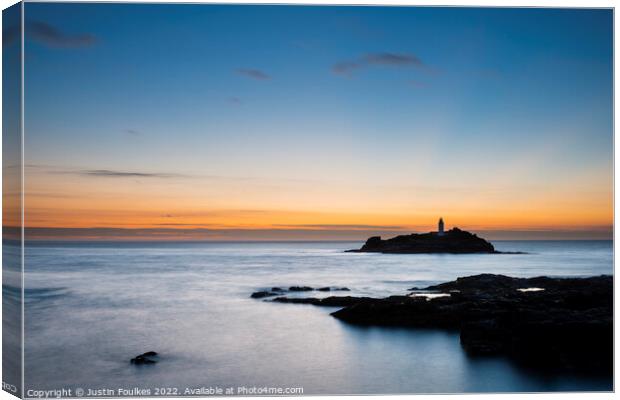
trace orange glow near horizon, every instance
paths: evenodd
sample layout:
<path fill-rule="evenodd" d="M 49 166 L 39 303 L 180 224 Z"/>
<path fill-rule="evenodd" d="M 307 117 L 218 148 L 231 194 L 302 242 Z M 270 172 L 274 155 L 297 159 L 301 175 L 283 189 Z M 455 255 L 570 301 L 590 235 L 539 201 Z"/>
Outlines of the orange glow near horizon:
<path fill-rule="evenodd" d="M 589 189 L 574 193 L 574 180 L 567 184 L 524 192 L 520 189 L 503 188 L 492 190 L 473 187 L 469 190 L 455 189 L 411 188 L 354 184 L 312 183 L 298 182 L 215 180 L 196 178 L 94 178 L 64 174 L 51 174 L 35 170 L 26 174 L 26 228 L 102 228 L 186 230 L 195 229 L 222 229 L 336 231 L 428 231 L 436 229 L 436 221 L 441 215 L 449 227 L 456 226 L 473 231 L 588 230 L 609 232 L 613 222 L 612 193 L 605 180 L 589 181 Z M 20 223 L 6 218 L 12 213 L 5 213 L 5 226 L 16 226 Z"/>

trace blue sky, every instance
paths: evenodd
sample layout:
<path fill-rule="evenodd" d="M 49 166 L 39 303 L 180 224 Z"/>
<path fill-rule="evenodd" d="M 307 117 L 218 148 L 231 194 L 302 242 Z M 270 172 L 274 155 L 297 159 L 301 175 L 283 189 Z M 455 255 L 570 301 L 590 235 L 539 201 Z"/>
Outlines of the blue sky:
<path fill-rule="evenodd" d="M 468 189 L 479 191 L 506 187 L 510 198 L 558 184 L 566 192 L 583 193 L 589 200 L 570 207 L 594 207 L 591 197 L 602 196 L 596 206 L 607 207 L 611 197 L 612 139 L 612 10 L 560 9 L 350 7 L 26 3 L 26 163 L 72 170 L 104 170 L 230 179 L 278 180 L 278 188 L 293 180 L 313 182 L 319 185 L 359 185 L 377 192 L 377 181 L 393 190 L 415 187 L 412 200 L 392 194 L 364 205 L 369 209 L 394 200 L 397 210 L 408 207 L 431 208 L 433 190 L 454 198 Z M 296 198 L 283 189 L 282 195 L 294 202 Z M 346 192 L 364 195 L 362 188 Z M 454 210 L 459 217 L 467 212 Z"/>

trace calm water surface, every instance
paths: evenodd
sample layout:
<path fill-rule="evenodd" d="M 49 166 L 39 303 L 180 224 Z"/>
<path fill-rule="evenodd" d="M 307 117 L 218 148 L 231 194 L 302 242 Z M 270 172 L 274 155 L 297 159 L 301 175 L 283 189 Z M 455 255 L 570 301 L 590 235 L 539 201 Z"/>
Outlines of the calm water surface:
<path fill-rule="evenodd" d="M 26 250 L 26 323 L 25 356 L 27 389 L 87 388 L 178 387 L 182 392 L 186 387 L 217 386 L 304 387 L 304 394 L 475 392 L 505 391 L 612 390 L 610 379 L 562 375 L 545 375 L 521 369 L 504 358 L 469 358 L 460 347 L 458 333 L 436 330 L 364 328 L 343 324 L 328 314 L 335 310 L 304 305 L 274 304 L 248 298 L 253 291 L 274 286 L 348 286 L 352 295 L 381 296 L 406 293 L 409 287 L 429 285 L 477 273 L 497 273 L 515 276 L 587 276 L 613 273 L 612 241 L 530 242 L 494 242 L 497 249 L 530 252 L 525 255 L 391 255 L 343 253 L 344 249 L 359 248 L 358 243 L 29 243 Z M 151 350 L 161 353 L 161 361 L 155 366 L 137 367 L 129 364 L 130 357 Z"/>

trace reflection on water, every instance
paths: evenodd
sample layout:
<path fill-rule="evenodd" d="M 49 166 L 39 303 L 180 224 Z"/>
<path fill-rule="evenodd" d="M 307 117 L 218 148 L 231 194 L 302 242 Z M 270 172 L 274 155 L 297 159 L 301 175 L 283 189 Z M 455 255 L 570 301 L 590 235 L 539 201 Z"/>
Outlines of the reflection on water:
<path fill-rule="evenodd" d="M 46 243 L 28 246 L 26 250 L 26 384 L 28 388 L 51 389 L 62 387 L 147 387 L 254 386 L 303 387 L 306 394 L 479 392 L 496 391 L 611 390 L 611 379 L 563 375 L 547 375 L 519 368 L 503 358 L 469 358 L 461 348 L 457 331 L 383 328 L 364 328 L 344 324 L 328 315 L 335 310 L 305 305 L 277 304 L 248 298 L 251 292 L 274 286 L 286 287 L 294 285 L 350 287 L 346 295 L 384 296 L 406 293 L 411 286 L 421 287 L 476 273 L 491 272 L 517 276 L 554 275 L 595 275 L 612 272 L 612 242 L 507 242 L 494 244 L 501 250 L 527 251 L 535 254 L 521 255 L 393 255 L 342 253 L 344 249 L 359 247 L 359 243 L 264 243 L 62 244 Z M 129 365 L 130 358 L 150 350 L 159 352 L 162 360 L 154 366 L 138 367 Z"/>

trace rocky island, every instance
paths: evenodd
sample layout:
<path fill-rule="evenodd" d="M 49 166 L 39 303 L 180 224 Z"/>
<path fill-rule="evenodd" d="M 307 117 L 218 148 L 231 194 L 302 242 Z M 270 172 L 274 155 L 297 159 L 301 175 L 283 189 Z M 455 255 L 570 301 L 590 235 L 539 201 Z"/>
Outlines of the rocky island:
<path fill-rule="evenodd" d="M 390 239 L 383 240 L 380 236 L 376 236 L 369 238 L 361 248 L 356 250 L 349 250 L 349 252 L 366 252 L 387 253 L 410 254 L 433 253 L 449 253 L 456 254 L 479 253 L 497 253 L 492 244 L 484 239 L 479 237 L 475 234 L 462 230 L 456 227 L 448 231 L 444 231 L 444 224 L 442 219 L 439 219 L 439 231 L 419 234 L 400 235 Z"/>
<path fill-rule="evenodd" d="M 520 278 L 489 274 L 482 274 L 457 279 L 453 281 L 423 288 L 411 288 L 409 294 L 379 298 L 344 296 L 333 296 L 321 298 L 276 296 L 272 301 L 278 303 L 309 304 L 317 306 L 342 307 L 330 315 L 346 323 L 364 325 L 446 329 L 459 331 L 462 348 L 470 355 L 505 355 L 528 367 L 555 370 L 566 370 L 607 375 L 613 372 L 613 278 L 609 275 L 584 278 L 552 278 L 548 277 Z"/>

